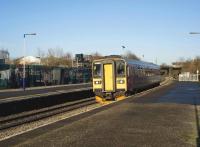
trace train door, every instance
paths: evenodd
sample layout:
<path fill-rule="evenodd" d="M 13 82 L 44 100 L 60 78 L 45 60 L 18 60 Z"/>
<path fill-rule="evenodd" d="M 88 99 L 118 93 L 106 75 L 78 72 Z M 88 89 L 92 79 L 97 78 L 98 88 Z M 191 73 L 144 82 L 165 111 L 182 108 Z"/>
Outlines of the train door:
<path fill-rule="evenodd" d="M 112 63 L 105 63 L 107 64 L 103 64 L 103 67 L 104 71 L 103 69 L 104 73 L 104 91 L 108 91 L 109 92 L 114 91 L 115 87 L 114 89 L 114 71 L 113 67 L 114 67 Z"/>

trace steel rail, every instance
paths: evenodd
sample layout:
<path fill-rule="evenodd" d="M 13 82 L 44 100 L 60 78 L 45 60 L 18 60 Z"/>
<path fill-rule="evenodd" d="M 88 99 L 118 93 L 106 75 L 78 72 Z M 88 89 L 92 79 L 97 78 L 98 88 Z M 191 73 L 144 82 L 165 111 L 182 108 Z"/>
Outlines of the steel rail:
<path fill-rule="evenodd" d="M 53 116 L 54 115 L 60 114 L 65 112 L 70 111 L 86 106 L 91 105 L 96 103 L 94 97 L 90 97 L 92 98 L 88 98 L 71 102 L 69 102 L 62 104 L 49 107 L 37 110 L 34 110 L 29 112 L 21 113 L 17 115 L 9 116 L 4 118 L 0 118 L 0 130 L 3 130 L 18 126 L 28 123 L 36 121 Z"/>

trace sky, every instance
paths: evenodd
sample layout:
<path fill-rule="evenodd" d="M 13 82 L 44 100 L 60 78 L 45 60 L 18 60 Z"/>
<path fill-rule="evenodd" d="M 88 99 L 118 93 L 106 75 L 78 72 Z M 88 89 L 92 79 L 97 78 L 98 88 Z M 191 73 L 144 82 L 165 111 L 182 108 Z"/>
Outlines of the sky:
<path fill-rule="evenodd" d="M 46 51 L 50 48 L 63 48 L 64 52 L 69 52 L 74 55 L 78 53 L 89 54 L 98 52 L 103 55 L 118 54 L 122 54 L 128 50 L 130 50 L 145 61 L 156 62 L 159 64 L 165 63 L 169 64 L 182 58 L 187 59 L 192 58 L 196 56 L 200 56 L 200 35 L 190 35 L 189 32 L 200 32 L 200 0 L 0 0 L 0 48 L 8 49 L 10 53 L 11 58 L 15 58 L 23 56 L 23 33 L 37 33 L 37 36 L 26 36 L 26 55 L 38 56 L 38 49 Z M 127 48 L 122 49 L 122 45 Z"/>

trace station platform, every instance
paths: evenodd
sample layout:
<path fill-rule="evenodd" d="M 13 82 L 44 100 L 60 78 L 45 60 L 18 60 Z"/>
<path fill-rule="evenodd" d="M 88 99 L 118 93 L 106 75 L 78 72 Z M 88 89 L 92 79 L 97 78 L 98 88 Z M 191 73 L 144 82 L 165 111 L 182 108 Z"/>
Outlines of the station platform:
<path fill-rule="evenodd" d="M 162 147 L 160 146 L 172 147 L 183 146 L 192 147 L 198 145 L 198 137 L 199 132 L 198 121 L 199 117 L 198 112 L 200 109 L 200 87 L 199 83 L 175 82 L 174 83 L 156 90 L 140 97 L 131 97 L 122 101 L 105 106 L 58 122 L 50 125 L 39 128 L 34 130 L 11 138 L 0 142 L 0 146 L 21 146 L 19 147 L 27 146 L 31 147 L 40 146 L 47 146 L 51 147 L 56 146 L 93 146 L 97 147 L 108 146 L 112 147 L 133 146 L 155 146 Z"/>
<path fill-rule="evenodd" d="M 25 92 L 23 89 L 12 89 L 0 90 L 0 102 L 9 99 L 14 99 L 14 98 L 27 96 L 34 95 L 51 94 L 53 94 L 59 92 L 64 92 L 73 90 L 77 90 L 83 88 L 92 88 L 91 85 L 92 87 L 91 83 L 83 83 L 79 84 L 72 84 L 64 85 L 48 86 L 36 87 L 30 88 L 26 88 Z"/>

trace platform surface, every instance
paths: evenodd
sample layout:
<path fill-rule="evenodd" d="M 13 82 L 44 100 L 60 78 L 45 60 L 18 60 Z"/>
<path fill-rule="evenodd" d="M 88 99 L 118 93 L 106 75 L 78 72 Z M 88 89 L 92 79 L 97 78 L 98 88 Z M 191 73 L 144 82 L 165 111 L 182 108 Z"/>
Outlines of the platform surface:
<path fill-rule="evenodd" d="M 97 147 L 95 146 L 104 147 L 137 147 L 143 146 L 147 147 L 151 146 L 156 147 L 179 147 L 186 146 L 184 147 L 196 146 L 198 137 L 198 129 L 197 124 L 200 111 L 199 107 L 200 101 L 200 85 L 197 83 L 176 82 L 172 84 L 141 97 L 127 99 L 123 101 L 83 114 L 46 126 L 0 142 L 0 146 L 12 146 L 23 147 L 27 146 L 31 147 L 46 146 L 51 147 L 56 146 L 66 146 Z"/>
<path fill-rule="evenodd" d="M 53 92 L 57 92 L 67 90 L 69 90 L 83 88 L 87 88 L 91 87 L 91 83 L 85 83 L 83 84 L 76 84 L 62 85 L 58 86 L 60 85 L 54 86 L 46 86 L 40 87 L 28 88 L 24 91 L 23 89 L 16 89 L 0 90 L 0 99 L 5 99 L 13 97 L 28 96 L 28 95 L 43 94 Z"/>

